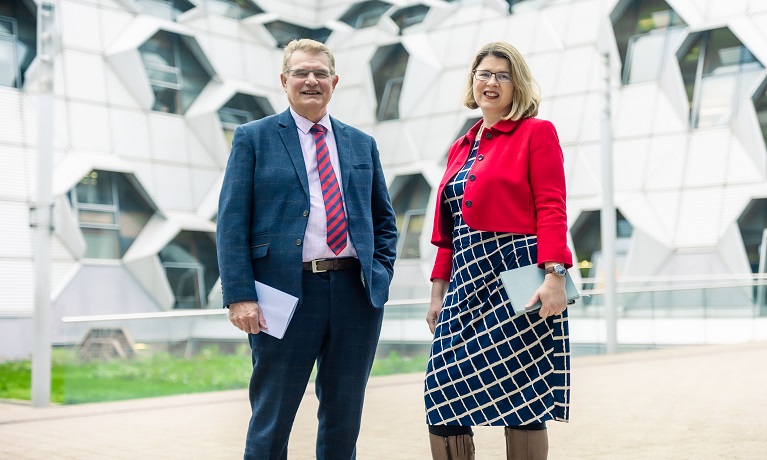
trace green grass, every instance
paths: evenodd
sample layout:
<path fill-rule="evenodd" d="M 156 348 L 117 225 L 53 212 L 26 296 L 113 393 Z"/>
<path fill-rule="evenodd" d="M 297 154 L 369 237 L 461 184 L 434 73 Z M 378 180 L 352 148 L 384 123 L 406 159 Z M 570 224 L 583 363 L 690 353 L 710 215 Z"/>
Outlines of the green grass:
<path fill-rule="evenodd" d="M 250 377 L 250 359 L 248 349 L 244 346 L 234 354 L 221 354 L 216 347 L 205 347 L 196 355 L 190 358 L 183 358 L 164 353 L 141 351 L 136 358 L 129 360 L 97 361 L 81 362 L 71 350 L 53 349 L 52 364 L 51 400 L 55 403 L 72 404 L 106 401 L 232 389 L 246 388 Z M 0 399 L 30 400 L 31 362 L 27 361 L 0 362 Z M 411 358 L 403 357 L 393 351 L 386 358 L 375 359 L 371 375 L 375 376 L 425 371 L 427 357 L 422 355 Z"/>

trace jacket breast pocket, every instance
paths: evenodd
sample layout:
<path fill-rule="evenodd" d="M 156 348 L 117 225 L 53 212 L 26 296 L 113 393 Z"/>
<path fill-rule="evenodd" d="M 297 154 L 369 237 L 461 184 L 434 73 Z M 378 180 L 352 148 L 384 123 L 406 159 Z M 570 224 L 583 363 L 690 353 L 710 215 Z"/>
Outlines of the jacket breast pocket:
<path fill-rule="evenodd" d="M 264 257 L 268 254 L 269 243 L 261 243 L 263 244 L 258 244 L 250 247 L 250 255 L 251 259 L 256 259 Z"/>
<path fill-rule="evenodd" d="M 358 170 L 368 170 L 372 169 L 372 164 L 370 163 L 363 163 L 359 164 L 353 164 L 353 169 Z"/>

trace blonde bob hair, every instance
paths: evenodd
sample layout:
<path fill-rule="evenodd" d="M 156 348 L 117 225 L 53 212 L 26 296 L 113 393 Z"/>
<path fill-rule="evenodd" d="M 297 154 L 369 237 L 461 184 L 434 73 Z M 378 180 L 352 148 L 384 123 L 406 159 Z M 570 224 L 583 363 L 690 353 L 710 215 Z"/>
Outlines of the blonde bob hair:
<path fill-rule="evenodd" d="M 523 118 L 533 117 L 537 115 L 540 102 L 540 97 L 538 93 L 538 87 L 527 64 L 519 51 L 510 44 L 503 42 L 491 42 L 481 48 L 474 58 L 468 77 L 463 99 L 463 104 L 470 109 L 475 109 L 479 107 L 473 95 L 474 72 L 485 57 L 492 56 L 506 60 L 510 63 L 511 76 L 513 88 L 512 101 L 509 108 L 509 112 L 502 118 L 516 120 Z"/>
<path fill-rule="evenodd" d="M 321 42 L 309 39 L 294 39 L 287 44 L 284 48 L 284 52 L 282 70 L 283 74 L 287 75 L 289 70 L 288 63 L 291 56 L 295 51 L 303 51 L 309 53 L 324 54 L 328 59 L 330 75 L 335 75 L 335 60 L 333 55 L 329 48 Z"/>

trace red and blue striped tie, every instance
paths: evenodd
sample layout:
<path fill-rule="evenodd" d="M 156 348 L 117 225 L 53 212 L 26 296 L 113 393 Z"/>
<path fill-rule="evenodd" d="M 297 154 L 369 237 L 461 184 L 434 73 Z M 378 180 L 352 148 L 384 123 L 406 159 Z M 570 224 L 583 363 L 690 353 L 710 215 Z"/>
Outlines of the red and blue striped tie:
<path fill-rule="evenodd" d="M 337 255 L 347 246 L 347 225 L 340 188 L 330 160 L 329 150 L 325 138 L 325 128 L 316 123 L 310 130 L 314 137 L 316 149 L 319 177 L 326 211 L 327 229 L 327 246 Z"/>

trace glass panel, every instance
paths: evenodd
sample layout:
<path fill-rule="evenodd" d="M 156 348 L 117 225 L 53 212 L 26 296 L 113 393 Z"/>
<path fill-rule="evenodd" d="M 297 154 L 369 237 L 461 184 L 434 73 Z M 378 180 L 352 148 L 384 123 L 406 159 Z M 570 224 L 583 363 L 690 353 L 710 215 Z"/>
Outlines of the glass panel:
<path fill-rule="evenodd" d="M 219 109 L 219 116 L 222 123 L 225 127 L 236 127 L 243 124 L 253 120 L 253 115 L 249 112 L 240 110 L 225 108 Z"/>
<path fill-rule="evenodd" d="M 387 82 L 381 104 L 381 108 L 378 117 L 379 121 L 399 119 L 398 104 L 404 80 L 404 78 L 395 78 Z"/>
<path fill-rule="evenodd" d="M 626 78 L 626 83 L 634 83 L 646 81 L 651 81 L 657 78 L 660 72 L 662 66 L 667 37 L 666 33 L 659 33 L 640 35 L 632 37 L 628 47 L 627 64 L 628 78 Z"/>
<path fill-rule="evenodd" d="M 214 235 L 203 232 L 183 231 L 160 252 L 159 256 L 164 266 L 199 266 L 202 281 L 204 285 L 204 290 L 200 297 L 205 299 L 219 277 L 219 273 L 216 255 L 216 249 L 214 241 Z M 171 284 L 175 292 L 176 288 Z"/>
<path fill-rule="evenodd" d="M 165 82 L 170 83 L 169 87 L 176 88 L 178 87 L 179 79 L 178 70 L 171 67 L 162 67 L 150 65 L 146 65 L 147 75 L 151 83 L 156 84 Z"/>
<path fill-rule="evenodd" d="M 176 68 L 176 56 L 175 49 L 177 46 L 177 36 L 164 31 L 160 31 L 139 47 L 140 54 L 145 65 L 155 68 Z"/>
<path fill-rule="evenodd" d="M 178 114 L 181 113 L 179 109 L 180 107 L 180 95 L 178 90 L 157 86 L 152 86 L 155 96 L 155 101 L 152 110 L 161 112 Z"/>
<path fill-rule="evenodd" d="M 210 76 L 202 66 L 186 44 L 179 40 L 180 70 L 182 77 L 182 87 L 180 96 L 181 104 L 181 113 L 185 113 L 210 80 Z"/>
<path fill-rule="evenodd" d="M 114 212 L 110 212 L 91 210 L 85 210 L 81 209 L 78 214 L 79 216 L 79 222 L 82 224 L 86 223 L 93 224 L 103 224 L 114 225 L 116 221 Z"/>
<path fill-rule="evenodd" d="M 181 267 L 165 266 L 167 276 L 175 297 L 175 303 L 174 308 L 202 308 L 202 303 L 199 283 L 201 267 L 197 266 Z"/>
<path fill-rule="evenodd" d="M 0 86 L 16 87 L 18 67 L 15 51 L 15 41 L 0 39 Z"/>
<path fill-rule="evenodd" d="M 422 22 L 429 10 L 429 7 L 425 5 L 416 5 L 399 10 L 391 15 L 391 19 L 397 24 L 401 31 L 408 27 Z"/>
<path fill-rule="evenodd" d="M 142 12 L 149 15 L 169 20 L 175 20 L 176 12 L 172 4 L 166 0 L 138 0 L 142 8 Z"/>
<path fill-rule="evenodd" d="M 116 204 L 112 185 L 112 173 L 97 171 L 93 171 L 80 182 L 76 187 L 78 203 L 110 205 Z"/>
<path fill-rule="evenodd" d="M 119 243 L 118 231 L 110 229 L 88 228 L 81 228 L 86 244 L 86 249 L 85 258 L 111 259 L 119 259 L 121 255 Z"/>
<path fill-rule="evenodd" d="M 420 238 L 425 218 L 425 209 L 408 213 L 405 220 L 405 229 L 403 241 L 399 255 L 402 258 L 420 258 Z"/>
<path fill-rule="evenodd" d="M 679 64 L 688 98 L 691 114 L 694 100 L 694 92 L 703 41 L 703 37 L 699 36 L 693 43 L 689 50 L 685 54 Z"/>
<path fill-rule="evenodd" d="M 409 55 L 400 43 L 379 48 L 371 61 L 371 67 L 377 97 L 379 104 L 376 118 L 380 121 L 399 118 L 398 106 L 403 80 L 407 67 Z"/>
<path fill-rule="evenodd" d="M 119 202 L 119 222 L 120 244 L 121 252 L 124 256 L 130 246 L 150 219 L 154 213 L 153 207 L 145 200 L 137 189 L 128 179 L 126 175 L 122 174 L 116 174 L 115 179 L 117 186 Z"/>
<path fill-rule="evenodd" d="M 235 19 L 241 19 L 264 12 L 262 10 L 246 0 L 207 0 L 206 5 L 208 11 L 220 15 L 229 17 Z"/>
<path fill-rule="evenodd" d="M 705 76 L 700 84 L 700 104 L 698 112 L 697 127 L 702 128 L 722 125 L 728 123 L 730 119 L 734 93 L 737 79 L 737 75 Z"/>
<path fill-rule="evenodd" d="M 15 27 L 15 22 L 12 18 L 0 17 L 0 36 L 7 36 L 15 38 L 16 34 Z"/>
<path fill-rule="evenodd" d="M 754 199 L 748 205 L 737 220 L 738 225 L 749 262 L 753 273 L 758 273 L 762 240 L 764 229 L 767 228 L 767 199 Z"/>
<path fill-rule="evenodd" d="M 340 19 L 340 20 L 358 29 L 372 26 L 376 24 L 381 16 L 392 6 L 390 4 L 377 0 L 371 0 L 352 6 Z"/>
<path fill-rule="evenodd" d="M 763 135 L 766 146 L 767 144 L 767 86 L 755 100 L 755 107 Z"/>
<path fill-rule="evenodd" d="M 282 48 L 294 39 L 306 38 L 310 38 L 324 43 L 327 39 L 332 31 L 326 28 L 311 29 L 282 21 L 274 21 L 269 23 L 263 24 L 266 28 L 276 40 L 276 47 Z"/>

